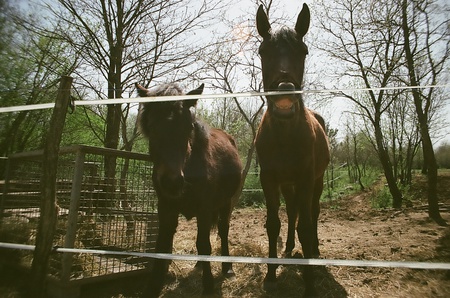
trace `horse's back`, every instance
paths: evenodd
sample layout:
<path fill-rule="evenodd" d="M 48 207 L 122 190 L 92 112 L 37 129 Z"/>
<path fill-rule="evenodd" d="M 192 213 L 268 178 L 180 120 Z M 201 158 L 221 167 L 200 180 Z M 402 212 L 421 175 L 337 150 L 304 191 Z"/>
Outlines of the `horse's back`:
<path fill-rule="evenodd" d="M 216 181 L 219 189 L 218 192 L 222 192 L 225 197 L 234 196 L 240 185 L 242 172 L 242 166 L 236 143 L 233 137 L 221 129 L 211 128 L 210 133 L 209 148 L 210 154 L 208 155 L 209 163 L 211 167 L 211 171 L 215 173 Z"/>
<path fill-rule="evenodd" d="M 325 122 L 321 115 L 309 109 L 306 109 L 309 114 L 310 120 L 312 124 L 311 128 L 315 135 L 314 142 L 315 172 L 317 177 L 322 177 L 328 165 L 330 159 L 329 144 L 325 129 Z"/>

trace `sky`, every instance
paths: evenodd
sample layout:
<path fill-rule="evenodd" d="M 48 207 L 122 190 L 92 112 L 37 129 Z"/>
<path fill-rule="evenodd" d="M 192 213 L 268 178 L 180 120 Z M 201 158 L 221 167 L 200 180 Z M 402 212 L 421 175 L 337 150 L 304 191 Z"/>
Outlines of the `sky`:
<path fill-rule="evenodd" d="M 289 20 L 285 25 L 289 27 L 293 27 L 304 3 L 309 4 L 311 12 L 311 22 L 309 35 L 313 36 L 313 32 L 316 27 L 315 22 L 315 17 L 319 13 L 314 11 L 315 7 L 313 1 L 280 0 L 275 3 L 273 8 L 270 13 L 269 19 L 271 20 L 282 16 Z M 348 110 L 349 104 L 345 99 L 337 98 L 329 102 L 324 106 L 319 107 L 318 110 L 330 123 L 332 128 L 337 128 L 340 132 L 339 136 L 343 138 L 344 130 L 344 125 L 346 122 L 346 110 Z M 227 18 L 232 19 L 239 15 L 244 16 L 248 16 L 248 25 L 256 27 L 255 20 L 257 5 L 255 0 L 231 0 L 232 5 L 227 11 Z M 437 145 L 447 142 L 450 143 L 450 123 L 443 125 L 440 134 L 434 140 Z M 448 99 L 443 110 L 444 119 L 450 122 L 450 117 L 445 117 L 445 115 L 450 115 L 450 99 Z M 320 78 L 327 82 L 326 85 L 331 86 L 335 85 L 332 77 L 327 77 L 325 72 Z M 306 34 L 305 40 L 310 48 L 314 48 L 314 40 Z M 319 59 L 312 54 L 307 57 L 307 63 L 315 63 L 310 59 Z M 26 7 L 24 4 L 30 2 L 26 0 L 18 0 L 22 7 Z M 308 106 L 308 100 L 306 95 L 306 103 Z M 450 92 L 450 86 L 446 89 Z M 273 28 L 278 28 L 274 24 Z M 217 26 L 222 25 L 218 22 Z"/>

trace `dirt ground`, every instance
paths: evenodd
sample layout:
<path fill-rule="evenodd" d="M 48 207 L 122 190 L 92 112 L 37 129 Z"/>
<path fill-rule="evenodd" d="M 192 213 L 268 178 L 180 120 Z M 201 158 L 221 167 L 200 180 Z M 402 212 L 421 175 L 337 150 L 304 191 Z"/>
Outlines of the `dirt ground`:
<path fill-rule="evenodd" d="M 332 259 L 405 261 L 440 262 L 450 263 L 450 227 L 441 227 L 428 218 L 425 203 L 419 200 L 413 202 L 413 206 L 400 211 L 391 209 L 383 210 L 372 210 L 368 192 L 344 198 L 330 204 L 323 204 L 319 222 L 319 233 L 321 258 Z M 317 279 L 315 284 L 320 297 L 450 297 L 450 270 L 425 270 L 394 268 L 336 267 L 315 267 Z M 234 264 L 236 277 L 226 280 L 220 275 L 220 263 L 213 263 L 213 273 L 216 278 L 216 294 L 212 297 L 302 297 L 304 287 L 300 266 L 280 266 L 277 271 L 279 280 L 277 289 L 269 294 L 261 288 L 267 265 L 251 264 Z M 231 222 L 230 235 L 230 254 L 237 256 L 267 257 L 268 241 L 264 226 L 265 220 L 265 209 L 246 208 L 234 210 Z M 168 280 L 162 296 L 168 298 L 201 296 L 201 271 L 193 269 L 195 263 L 177 261 L 172 263 Z M 174 252 L 180 254 L 195 254 L 195 221 L 181 220 L 174 243 Z M 439 184 L 441 208 L 441 216 L 450 223 L 450 176 L 442 177 Z M 280 214 L 282 226 L 279 258 L 283 251 L 287 228 L 285 210 L 281 207 Z M 219 255 L 219 239 L 214 232 L 211 237 L 213 248 L 213 254 Z M 418 187 L 417 192 L 418 198 L 423 196 Z M 297 240 L 296 249 L 302 251 Z"/>
<path fill-rule="evenodd" d="M 412 191 L 416 198 L 411 201 L 410 207 L 401 210 L 387 209 L 382 210 L 371 208 L 370 191 L 341 198 L 337 201 L 321 204 L 322 209 L 319 221 L 319 233 L 321 258 L 332 259 L 406 261 L 441 262 L 450 263 L 450 226 L 445 227 L 439 226 L 428 218 L 424 192 L 425 178 L 415 186 Z M 328 266 L 314 268 L 316 275 L 315 285 L 320 297 L 450 297 L 450 270 L 423 270 L 399 268 L 381 268 Z M 210 298 L 223 297 L 265 298 L 278 297 L 302 297 L 304 290 L 301 267 L 292 265 L 278 267 L 278 287 L 272 292 L 265 292 L 262 287 L 266 269 L 266 264 L 233 264 L 236 277 L 225 279 L 220 272 L 220 263 L 213 262 L 212 266 L 215 279 L 215 293 Z M 238 208 L 233 211 L 230 232 L 230 255 L 237 256 L 268 257 L 268 241 L 264 226 L 266 214 L 264 208 Z M 169 266 L 169 274 L 161 297 L 170 298 L 200 297 L 202 292 L 201 271 L 194 269 L 195 262 L 175 261 Z M 136 278 L 130 281 L 117 281 L 112 285 L 95 285 L 82 291 L 81 298 L 125 298 L 138 297 L 144 286 L 145 280 Z M 195 220 L 187 221 L 180 218 L 178 230 L 175 236 L 174 254 L 195 254 L 196 225 Z M 18 290 L 26 286 L 26 280 L 10 273 L 0 279 L 0 297 L 16 298 L 21 296 Z M 442 217 L 450 224 L 450 175 L 440 177 L 439 186 L 439 197 Z M 285 210 L 281 207 L 280 216 L 282 221 L 281 240 L 279 244 L 279 258 L 283 252 L 287 226 Z M 219 255 L 220 247 L 218 237 L 215 232 L 210 235 L 214 255 Z M 7 295 L 5 289 L 10 290 L 13 283 L 17 286 Z M 297 240 L 296 250 L 301 251 L 300 245 Z"/>

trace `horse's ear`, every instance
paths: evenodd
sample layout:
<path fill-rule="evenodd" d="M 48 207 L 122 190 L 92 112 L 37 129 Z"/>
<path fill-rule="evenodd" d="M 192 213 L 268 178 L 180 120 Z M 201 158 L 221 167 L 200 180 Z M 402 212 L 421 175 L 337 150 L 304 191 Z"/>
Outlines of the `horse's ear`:
<path fill-rule="evenodd" d="M 309 28 L 310 22 L 310 11 L 307 5 L 303 3 L 303 7 L 301 11 L 298 16 L 297 21 L 295 28 L 297 35 L 301 38 L 306 34 Z"/>
<path fill-rule="evenodd" d="M 257 28 L 259 35 L 264 38 L 262 39 L 266 39 L 270 38 L 270 31 L 271 27 L 266 13 L 264 11 L 262 3 L 257 10 L 256 21 Z"/>
<path fill-rule="evenodd" d="M 199 95 L 203 93 L 204 86 L 203 82 L 199 87 L 186 93 L 186 95 Z M 185 107 L 189 108 L 196 105 L 198 99 L 190 99 L 185 101 L 184 104 Z"/>
<path fill-rule="evenodd" d="M 148 90 L 139 84 L 137 83 L 135 83 L 135 86 L 137 90 L 139 96 L 142 97 L 146 97 L 148 92 Z"/>

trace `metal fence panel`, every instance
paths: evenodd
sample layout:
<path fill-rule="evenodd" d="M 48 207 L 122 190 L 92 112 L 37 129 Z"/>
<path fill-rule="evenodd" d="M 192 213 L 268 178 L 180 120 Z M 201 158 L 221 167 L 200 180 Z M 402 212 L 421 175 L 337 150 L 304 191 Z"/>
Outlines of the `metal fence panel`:
<path fill-rule="evenodd" d="M 61 148 L 59 156 L 57 185 L 58 219 L 54 245 L 63 247 L 101 249 L 106 250 L 148 252 L 154 249 L 158 230 L 157 213 L 157 199 L 152 187 L 151 176 L 151 165 L 148 155 L 86 146 L 73 146 Z M 42 151 L 33 151 L 10 156 L 5 177 L 1 202 L 1 224 L 18 221 L 24 223 L 28 229 L 29 237 L 26 237 L 26 244 L 34 244 L 36 228 L 39 220 L 40 188 L 40 178 L 42 171 Z M 134 257 L 127 257 L 63 254 L 51 257 L 49 274 L 63 281 L 68 281 L 130 271 L 145 268 L 148 261 Z M 23 257 L 23 262 L 31 264 L 32 255 Z M 115 165 L 107 167 L 106 163 Z"/>

